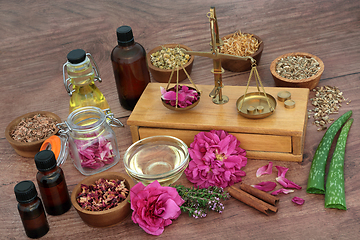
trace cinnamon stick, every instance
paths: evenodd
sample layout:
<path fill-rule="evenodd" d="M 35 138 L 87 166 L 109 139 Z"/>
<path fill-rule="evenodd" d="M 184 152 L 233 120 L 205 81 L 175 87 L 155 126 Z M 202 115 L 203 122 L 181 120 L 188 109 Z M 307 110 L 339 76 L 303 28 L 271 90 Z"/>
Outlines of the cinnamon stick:
<path fill-rule="evenodd" d="M 233 186 L 231 186 L 227 188 L 227 190 L 231 196 L 244 203 L 256 209 L 261 212 L 265 213 L 267 216 L 269 211 L 277 212 L 277 207 L 271 205 L 249 194 L 244 191 Z"/>
<path fill-rule="evenodd" d="M 273 205 L 276 205 L 279 201 L 280 199 L 277 197 L 265 192 L 251 186 L 243 183 L 239 183 L 241 184 L 239 185 L 240 189 L 262 200 Z"/>

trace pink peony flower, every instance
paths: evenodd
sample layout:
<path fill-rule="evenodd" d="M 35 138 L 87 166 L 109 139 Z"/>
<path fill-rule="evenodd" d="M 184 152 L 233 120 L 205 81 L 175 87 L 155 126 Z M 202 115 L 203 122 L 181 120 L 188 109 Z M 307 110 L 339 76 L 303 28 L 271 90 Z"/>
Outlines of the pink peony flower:
<path fill-rule="evenodd" d="M 263 191 L 268 192 L 274 190 L 275 186 L 276 188 L 276 184 L 275 182 L 267 181 L 266 182 L 262 182 L 255 185 L 251 185 L 251 186 Z"/>
<path fill-rule="evenodd" d="M 136 223 L 146 232 L 153 235 L 159 235 L 163 233 L 164 227 L 169 225 L 172 223 L 172 219 L 176 219 L 181 213 L 180 207 L 185 201 L 180 196 L 175 188 L 171 187 L 162 187 L 157 180 L 145 187 L 140 181 L 130 191 L 131 209 L 133 210 L 132 217 L 133 222 Z"/>
<path fill-rule="evenodd" d="M 260 177 L 262 175 L 267 174 L 271 174 L 272 172 L 273 163 L 271 162 L 268 163 L 268 164 L 264 166 L 259 168 L 256 173 L 256 177 Z"/>
<path fill-rule="evenodd" d="M 194 142 L 192 142 L 189 148 L 189 152 L 191 159 L 185 173 L 189 181 L 199 188 L 206 188 L 210 186 L 216 186 L 224 188 L 233 185 L 233 184 L 241 181 L 241 177 L 246 175 L 246 173 L 240 169 L 247 165 L 246 151 L 239 147 L 240 141 L 234 136 L 222 130 L 212 130 L 209 132 L 199 132 L 194 138 Z"/>

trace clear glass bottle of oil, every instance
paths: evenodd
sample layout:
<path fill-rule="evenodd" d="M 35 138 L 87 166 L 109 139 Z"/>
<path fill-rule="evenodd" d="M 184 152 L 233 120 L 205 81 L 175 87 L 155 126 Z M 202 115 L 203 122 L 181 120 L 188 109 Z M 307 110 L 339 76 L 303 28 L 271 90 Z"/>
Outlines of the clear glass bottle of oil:
<path fill-rule="evenodd" d="M 95 62 L 90 53 L 86 53 L 83 49 L 75 49 L 68 53 L 67 57 L 68 61 L 64 64 L 63 69 L 63 74 L 64 84 L 67 91 L 70 96 L 69 113 L 73 112 L 76 109 L 87 106 L 94 106 L 104 110 L 110 108 L 104 96 L 100 90 L 95 86 L 95 81 L 101 82 L 99 71 Z M 92 65 L 90 59 L 93 61 L 95 68 Z M 66 72 L 68 76 L 66 79 Z"/>

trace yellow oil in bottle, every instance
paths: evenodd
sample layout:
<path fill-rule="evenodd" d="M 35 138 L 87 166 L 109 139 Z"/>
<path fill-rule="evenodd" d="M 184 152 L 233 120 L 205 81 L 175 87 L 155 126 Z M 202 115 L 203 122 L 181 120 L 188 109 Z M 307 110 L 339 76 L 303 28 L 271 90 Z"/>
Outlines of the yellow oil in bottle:
<path fill-rule="evenodd" d="M 109 105 L 101 91 L 96 87 L 95 82 L 95 72 L 89 59 L 86 55 L 85 51 L 81 49 L 77 49 L 72 51 L 68 54 L 67 73 L 71 84 L 73 89 L 70 94 L 71 96 L 69 106 L 69 114 L 76 109 L 87 106 L 94 106 L 99 108 L 103 110 L 110 108 Z M 67 89 L 69 93 L 69 89 L 67 88 Z M 101 78 L 97 76 L 96 77 Z"/>

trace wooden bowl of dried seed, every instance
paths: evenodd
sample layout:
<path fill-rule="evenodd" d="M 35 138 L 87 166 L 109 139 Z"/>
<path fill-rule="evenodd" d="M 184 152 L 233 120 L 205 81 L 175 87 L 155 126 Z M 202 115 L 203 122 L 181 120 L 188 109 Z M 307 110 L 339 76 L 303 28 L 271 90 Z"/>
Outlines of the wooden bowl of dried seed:
<path fill-rule="evenodd" d="M 106 227 L 114 225 L 125 219 L 131 213 L 130 204 L 130 189 L 134 186 L 134 182 L 128 175 L 116 172 L 109 172 L 105 171 L 88 177 L 84 179 L 74 187 L 71 196 L 71 202 L 74 207 L 83 221 L 90 226 L 95 227 Z"/>
<path fill-rule="evenodd" d="M 264 46 L 264 44 L 259 36 L 253 34 L 247 33 L 243 33 L 239 31 L 232 34 L 227 35 L 222 38 L 223 44 L 221 47 L 221 53 L 238 56 L 244 57 L 246 56 L 250 56 L 256 60 L 256 64 L 259 65 Z M 221 61 L 222 67 L 226 70 L 234 72 L 241 72 L 246 71 L 251 69 L 251 60 L 235 60 L 225 59 Z"/>
<path fill-rule="evenodd" d="M 308 88 L 311 90 L 317 86 L 323 73 L 324 69 L 324 64 L 321 59 L 309 53 L 298 52 L 288 53 L 280 56 L 273 61 L 270 66 L 270 70 L 277 87 L 287 87 Z"/>
<path fill-rule="evenodd" d="M 10 122 L 5 131 L 5 136 L 7 140 L 14 149 L 18 155 L 25 157 L 33 158 L 37 152 L 39 152 L 41 146 L 44 141 L 51 136 L 55 135 L 59 130 L 56 126 L 57 123 L 61 123 L 61 120 L 59 116 L 51 112 L 45 111 L 37 111 L 35 112 L 31 112 L 18 117 Z"/>
<path fill-rule="evenodd" d="M 156 47 L 147 53 L 147 57 L 148 67 L 153 78 L 158 82 L 164 83 L 168 83 L 171 75 L 172 69 L 175 67 L 171 82 L 176 84 L 177 76 L 176 66 L 179 66 L 179 77 L 178 81 L 180 82 L 188 78 L 187 73 L 190 76 L 192 69 L 194 60 L 194 56 L 188 55 L 183 52 L 184 50 L 193 51 L 188 47 L 181 44 L 166 44 Z M 185 72 L 184 69 L 186 70 L 187 74 Z"/>

